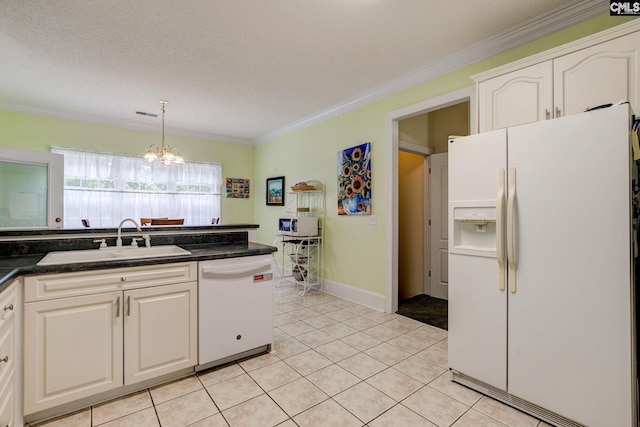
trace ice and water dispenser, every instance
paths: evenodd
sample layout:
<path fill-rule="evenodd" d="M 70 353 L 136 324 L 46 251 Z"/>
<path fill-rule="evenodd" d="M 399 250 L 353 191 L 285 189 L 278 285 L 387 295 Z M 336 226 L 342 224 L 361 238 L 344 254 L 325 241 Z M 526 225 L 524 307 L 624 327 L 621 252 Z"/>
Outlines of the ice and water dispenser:
<path fill-rule="evenodd" d="M 495 257 L 496 253 L 496 210 L 495 203 L 485 205 L 481 202 L 471 203 L 467 204 L 463 203 L 457 203 L 452 206 L 453 232 L 453 244 L 449 252 L 480 256 Z"/>

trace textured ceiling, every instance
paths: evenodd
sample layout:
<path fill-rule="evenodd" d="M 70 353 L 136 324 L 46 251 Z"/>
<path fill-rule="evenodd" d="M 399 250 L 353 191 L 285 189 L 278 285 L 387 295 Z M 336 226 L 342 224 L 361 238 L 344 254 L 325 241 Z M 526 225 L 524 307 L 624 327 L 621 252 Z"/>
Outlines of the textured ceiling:
<path fill-rule="evenodd" d="M 166 112 L 167 130 L 187 130 L 220 139 L 252 141 L 318 113 L 482 41 L 502 33 L 570 2 L 561 0 L 178 0 L 0 0 L 0 100 L 6 105 L 86 116 L 157 129 L 160 119 L 135 115 L 136 111 L 160 113 L 159 98 L 170 100 Z"/>

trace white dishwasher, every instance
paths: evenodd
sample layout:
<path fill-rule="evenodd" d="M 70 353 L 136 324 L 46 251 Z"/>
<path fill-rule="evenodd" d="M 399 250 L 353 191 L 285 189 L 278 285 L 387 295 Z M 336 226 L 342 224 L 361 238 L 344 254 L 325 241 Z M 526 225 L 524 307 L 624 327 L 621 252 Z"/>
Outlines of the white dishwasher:
<path fill-rule="evenodd" d="M 199 358 L 196 370 L 200 370 L 270 350 L 273 340 L 273 257 L 269 255 L 254 256 L 206 261 L 199 262 L 198 303 L 199 332 Z"/>

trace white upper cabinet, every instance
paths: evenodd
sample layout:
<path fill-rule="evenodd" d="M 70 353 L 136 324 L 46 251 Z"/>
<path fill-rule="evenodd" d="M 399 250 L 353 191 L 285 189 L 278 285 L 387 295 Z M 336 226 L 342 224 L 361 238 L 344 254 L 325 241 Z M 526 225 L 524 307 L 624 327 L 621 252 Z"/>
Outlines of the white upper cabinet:
<path fill-rule="evenodd" d="M 554 112 L 556 117 L 578 113 L 583 111 L 588 107 L 592 107 L 625 99 L 629 101 L 634 112 L 640 112 L 638 108 L 638 56 L 640 48 L 640 33 L 634 33 L 626 36 L 593 46 L 558 58 L 553 61 L 554 74 Z"/>
<path fill-rule="evenodd" d="M 479 114 L 480 132 L 512 126 L 546 119 L 552 113 L 553 87 L 552 83 L 553 73 L 551 61 L 547 61 L 482 82 L 478 85 L 479 97 Z"/>
<path fill-rule="evenodd" d="M 640 24 L 632 22 L 576 41 L 472 77 L 477 82 L 479 132 L 483 132 L 582 112 L 589 108 L 626 99 L 636 113 L 640 110 L 638 87 L 638 58 L 640 50 Z"/>

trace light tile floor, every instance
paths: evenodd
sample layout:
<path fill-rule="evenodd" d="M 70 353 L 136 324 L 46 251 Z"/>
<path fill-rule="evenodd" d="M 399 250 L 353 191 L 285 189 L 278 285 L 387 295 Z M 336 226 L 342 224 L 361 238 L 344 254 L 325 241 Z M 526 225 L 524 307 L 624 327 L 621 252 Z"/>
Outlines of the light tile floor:
<path fill-rule="evenodd" d="M 450 381 L 447 372 L 447 332 L 395 314 L 382 313 L 321 292 L 311 291 L 301 298 L 293 285 L 274 287 L 274 319 L 275 343 L 273 352 L 220 367 L 171 383 L 108 402 L 38 426 L 92 427 L 151 426 L 173 427 L 262 426 L 367 426 L 374 427 L 393 426 L 518 427 L 522 426 L 541 427 L 548 425 L 532 417 Z"/>

